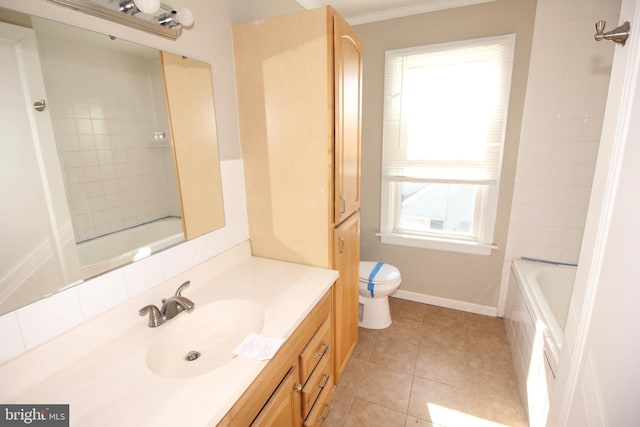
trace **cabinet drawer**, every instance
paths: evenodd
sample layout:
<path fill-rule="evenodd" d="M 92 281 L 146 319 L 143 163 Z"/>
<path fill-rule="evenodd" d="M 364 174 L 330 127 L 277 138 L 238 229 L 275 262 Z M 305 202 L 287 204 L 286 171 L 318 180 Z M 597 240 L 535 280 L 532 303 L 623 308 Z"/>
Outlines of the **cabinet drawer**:
<path fill-rule="evenodd" d="M 326 354 L 330 354 L 329 349 L 331 338 L 331 324 L 329 315 L 320 328 L 316 332 L 299 356 L 300 374 L 300 383 L 305 384 L 310 375 L 318 364 L 322 357 Z"/>
<path fill-rule="evenodd" d="M 327 352 L 320 361 L 307 382 L 304 386 L 301 392 L 302 408 L 302 416 L 306 417 L 309 413 L 319 395 L 324 388 L 332 386 L 331 375 L 332 370 L 330 361 L 331 355 Z"/>
<path fill-rule="evenodd" d="M 331 401 L 332 395 L 332 385 L 323 388 L 316 402 L 311 411 L 307 417 L 304 422 L 304 427 L 316 427 L 321 425 L 323 421 L 327 418 L 329 411 L 329 406 Z M 330 383 L 332 378 L 329 378 Z"/>

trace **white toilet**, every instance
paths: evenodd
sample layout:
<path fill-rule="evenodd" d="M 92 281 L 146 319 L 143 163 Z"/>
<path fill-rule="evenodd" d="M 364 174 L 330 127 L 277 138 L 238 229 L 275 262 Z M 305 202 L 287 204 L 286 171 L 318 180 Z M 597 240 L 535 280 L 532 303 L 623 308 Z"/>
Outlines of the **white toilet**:
<path fill-rule="evenodd" d="M 373 329 L 382 329 L 390 326 L 392 322 L 390 313 L 388 296 L 395 292 L 401 284 L 401 276 L 399 270 L 392 265 L 379 262 L 361 261 L 359 267 L 359 326 L 364 328 Z"/>

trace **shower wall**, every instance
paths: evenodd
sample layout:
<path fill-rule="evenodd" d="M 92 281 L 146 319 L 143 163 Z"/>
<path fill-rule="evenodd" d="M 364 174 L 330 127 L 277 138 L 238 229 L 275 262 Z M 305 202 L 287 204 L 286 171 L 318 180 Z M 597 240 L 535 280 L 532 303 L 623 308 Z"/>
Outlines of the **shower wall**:
<path fill-rule="evenodd" d="M 180 216 L 180 211 L 164 101 L 164 94 L 158 54 L 145 58 L 132 54 L 104 48 L 97 49 L 91 45 L 38 34 L 49 107 L 63 170 L 76 241 L 82 241 L 167 216 Z M 166 134 L 165 140 L 154 138 L 156 131 Z"/>
<path fill-rule="evenodd" d="M 607 20 L 609 29 L 617 25 L 621 0 L 538 0 L 532 54 L 522 130 L 504 270 L 508 271 L 512 259 L 524 256 L 577 264 L 579 256 L 604 113 L 614 46 L 613 42 L 594 42 L 594 22 L 601 19 Z"/>

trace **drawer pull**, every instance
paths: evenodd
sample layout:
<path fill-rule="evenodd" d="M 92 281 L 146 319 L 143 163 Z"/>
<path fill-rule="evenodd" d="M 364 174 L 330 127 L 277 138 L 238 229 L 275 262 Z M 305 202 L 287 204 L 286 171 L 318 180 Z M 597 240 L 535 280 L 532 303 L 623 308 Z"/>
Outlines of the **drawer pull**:
<path fill-rule="evenodd" d="M 321 350 L 313 354 L 313 357 L 316 358 L 321 357 L 326 353 L 328 349 L 328 345 L 327 343 L 323 341 Z"/>
<path fill-rule="evenodd" d="M 301 393 L 303 389 L 303 385 L 301 384 L 297 384 L 294 386 L 294 390 L 299 393 Z"/>
<path fill-rule="evenodd" d="M 326 386 L 330 376 L 329 374 L 325 372 L 323 375 L 324 379 L 322 383 L 320 384 L 318 384 L 318 388 L 321 389 L 322 389 Z"/>
<path fill-rule="evenodd" d="M 327 402 L 325 405 L 325 409 L 323 413 L 319 418 L 320 421 L 321 419 L 321 422 L 327 419 L 330 409 L 329 405 Z"/>

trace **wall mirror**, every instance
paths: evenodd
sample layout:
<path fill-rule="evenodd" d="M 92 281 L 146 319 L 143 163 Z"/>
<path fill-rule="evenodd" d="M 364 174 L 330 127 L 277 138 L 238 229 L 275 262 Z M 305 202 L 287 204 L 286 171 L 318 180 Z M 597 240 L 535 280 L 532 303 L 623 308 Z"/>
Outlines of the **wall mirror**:
<path fill-rule="evenodd" d="M 1 237 L 0 258 L 0 314 L 16 309 L 71 285 L 143 258 L 158 251 L 224 226 L 224 217 L 210 67 L 206 64 L 74 27 L 0 8 L 0 108 L 0 120 L 3 130 L 0 170 L 2 175 L 0 209 Z M 185 82 L 189 82 L 191 91 L 186 93 Z"/>

